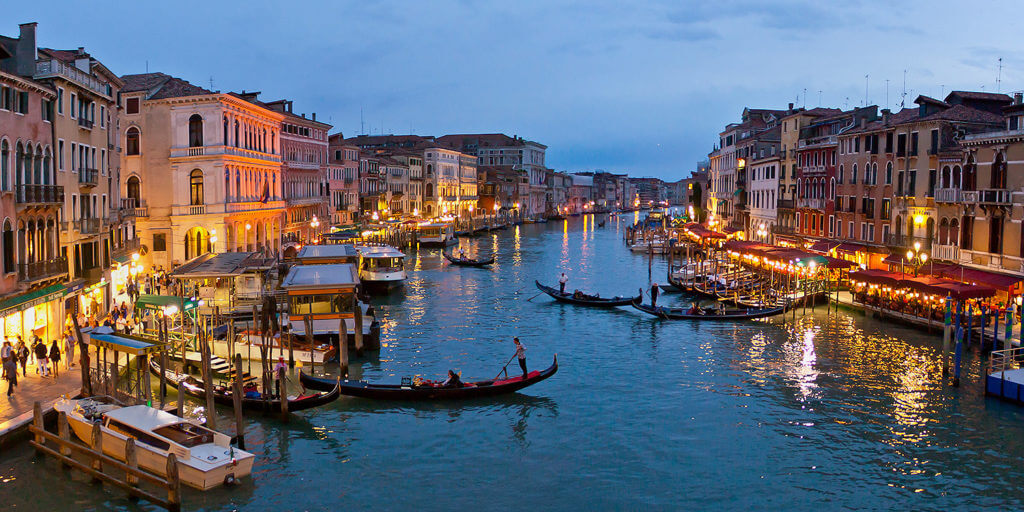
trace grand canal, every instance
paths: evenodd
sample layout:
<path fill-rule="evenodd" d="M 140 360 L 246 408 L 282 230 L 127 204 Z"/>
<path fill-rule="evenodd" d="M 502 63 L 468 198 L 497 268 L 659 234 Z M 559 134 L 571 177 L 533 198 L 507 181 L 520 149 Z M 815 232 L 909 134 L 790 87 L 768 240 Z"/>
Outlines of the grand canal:
<path fill-rule="evenodd" d="M 666 263 L 630 253 L 622 244 L 622 231 L 633 216 L 598 227 L 588 218 L 525 226 L 463 242 L 469 254 L 497 254 L 492 270 L 450 267 L 435 248 L 410 252 L 410 278 L 403 293 L 378 301 L 378 316 L 384 318 L 385 346 L 378 357 L 357 360 L 355 369 L 369 380 L 398 382 L 405 375 L 441 376 L 451 367 L 466 377 L 492 378 L 512 354 L 512 335 L 524 340 L 531 368 L 547 367 L 556 352 L 561 366 L 556 376 L 517 395 L 468 403 L 390 404 L 344 398 L 326 408 L 296 414 L 290 423 L 249 418 L 247 441 L 258 457 L 255 476 L 236 488 L 185 494 L 185 510 L 438 510 L 837 509 L 841 508 L 938 510 L 1021 509 L 1024 499 L 1016 485 L 1024 479 L 1024 409 L 983 397 L 980 376 L 983 359 L 969 353 L 962 386 L 955 390 L 942 382 L 938 349 L 941 339 L 844 311 L 732 324 L 664 323 L 628 308 L 602 311 L 557 304 L 536 292 L 533 279 L 553 284 L 562 269 L 570 275 L 569 288 L 623 295 L 664 277 Z M 7 510 L 135 510 L 148 508 L 72 473 L 63 474 L 54 460 L 35 459 L 27 445 L 0 454 L 0 503 Z M 221 422 L 230 425 L 225 408 Z"/>

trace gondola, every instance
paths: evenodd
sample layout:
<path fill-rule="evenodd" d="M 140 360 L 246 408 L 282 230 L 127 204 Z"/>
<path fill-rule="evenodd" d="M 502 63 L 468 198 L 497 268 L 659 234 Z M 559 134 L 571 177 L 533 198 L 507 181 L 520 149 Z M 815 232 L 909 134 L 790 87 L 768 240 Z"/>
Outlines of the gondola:
<path fill-rule="evenodd" d="M 712 307 L 703 309 L 704 314 L 698 314 L 688 313 L 689 308 L 668 308 L 661 306 L 656 307 L 642 304 L 638 298 L 631 303 L 634 308 L 641 311 L 660 318 L 674 320 L 723 321 L 754 319 L 768 317 L 784 313 L 785 307 L 733 309 L 718 310 Z"/>
<path fill-rule="evenodd" d="M 642 298 L 642 295 L 635 297 L 623 297 L 619 296 L 608 298 L 604 298 L 583 294 L 579 297 L 575 297 L 572 293 L 561 293 L 558 289 L 546 286 L 535 280 L 535 283 L 538 289 L 560 302 L 569 303 L 579 305 L 597 307 L 609 307 L 624 306 L 628 305 L 634 301 Z"/>
<path fill-rule="evenodd" d="M 558 368 L 556 355 L 551 366 L 544 370 L 529 372 L 526 379 L 519 375 L 504 378 L 472 382 L 463 382 L 459 387 L 443 387 L 441 381 L 425 381 L 413 383 L 410 379 L 400 384 L 374 384 L 363 381 L 341 380 L 339 384 L 341 393 L 348 396 L 373 399 L 413 401 L 418 400 L 449 400 L 481 398 L 514 392 L 544 380 L 555 374 Z M 300 371 L 300 380 L 306 388 L 323 390 L 336 384 L 335 380 L 306 375 Z"/>
<path fill-rule="evenodd" d="M 332 386 L 309 395 L 300 395 L 288 399 L 288 412 L 295 412 L 313 408 L 335 401 L 340 395 L 340 387 L 335 380 Z M 183 374 L 167 369 L 165 376 L 167 383 L 188 395 L 196 398 L 205 399 L 206 394 L 202 384 L 191 375 Z M 242 411 L 252 412 L 275 413 L 281 411 L 281 403 L 279 399 L 248 398 L 243 396 L 241 400 Z M 231 394 L 232 389 L 222 386 L 216 386 L 213 397 L 215 403 L 229 407 L 233 407 L 233 398 Z M 157 361 L 150 361 L 150 371 L 159 377 L 161 369 Z"/>
<path fill-rule="evenodd" d="M 486 260 L 464 259 L 456 258 L 445 252 L 443 252 L 444 257 L 451 263 L 457 266 L 482 267 L 493 264 L 496 259 L 492 256 L 490 259 Z"/>

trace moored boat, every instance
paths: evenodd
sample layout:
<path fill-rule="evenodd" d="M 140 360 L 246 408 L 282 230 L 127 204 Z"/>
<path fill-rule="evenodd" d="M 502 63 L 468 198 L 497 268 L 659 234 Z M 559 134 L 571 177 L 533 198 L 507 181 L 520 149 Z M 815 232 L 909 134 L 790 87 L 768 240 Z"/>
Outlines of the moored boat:
<path fill-rule="evenodd" d="M 296 412 L 324 405 L 334 401 L 340 396 L 340 389 L 336 385 L 334 389 L 308 394 L 288 395 L 288 412 Z M 180 373 L 166 368 L 164 375 L 167 382 L 174 387 L 191 396 L 202 399 L 206 399 L 206 392 L 203 384 L 191 375 Z M 243 410 L 253 412 L 272 413 L 281 412 L 281 402 L 280 397 L 265 397 L 257 392 L 253 396 L 251 391 L 243 395 L 240 402 Z M 233 407 L 233 391 L 231 387 L 220 385 L 214 385 L 213 400 L 218 404 Z M 156 375 L 160 375 L 161 367 L 154 361 L 150 361 L 150 371 Z"/>
<path fill-rule="evenodd" d="M 380 290 L 386 292 L 403 284 L 407 277 L 404 265 L 405 254 L 394 247 L 386 246 L 357 246 L 356 249 L 360 256 L 359 271 L 360 283 L 368 290 Z"/>
<path fill-rule="evenodd" d="M 108 396 L 72 400 L 63 398 L 54 405 L 54 409 L 66 413 L 71 428 L 79 439 L 91 444 L 93 424 L 100 424 L 102 452 L 124 462 L 127 440 L 132 437 L 135 442 L 138 467 L 165 478 L 168 454 L 173 452 L 178 462 L 179 478 L 182 483 L 200 490 L 207 490 L 223 484 L 228 484 L 251 474 L 255 455 L 231 446 L 229 436 L 204 427 L 194 420 L 186 419 L 145 405 L 123 406 Z"/>
<path fill-rule="evenodd" d="M 364 381 L 341 380 L 340 383 L 331 379 L 310 376 L 300 372 L 300 380 L 307 388 L 322 390 L 336 384 L 340 386 L 341 394 L 349 396 L 374 399 L 411 401 L 418 400 L 449 400 L 481 398 L 514 392 L 549 378 L 557 372 L 558 366 L 556 354 L 551 366 L 543 370 L 529 372 L 525 379 L 520 375 L 510 377 L 471 382 L 463 382 L 456 386 L 446 387 L 439 381 L 426 381 L 414 382 L 410 380 L 401 384 L 375 384 Z"/>
<path fill-rule="evenodd" d="M 716 321 L 739 320 L 763 318 L 781 314 L 786 310 L 784 306 L 764 308 L 725 309 L 713 308 L 700 308 L 695 311 L 691 308 L 669 308 L 662 306 L 653 306 L 642 304 L 638 299 L 630 304 L 636 309 L 660 318 L 674 320 L 680 319 L 706 321 Z"/>
<path fill-rule="evenodd" d="M 537 288 L 557 301 L 579 305 L 597 307 L 608 307 L 625 306 L 631 303 L 635 300 L 640 300 L 642 295 L 635 297 L 625 297 L 619 296 L 608 298 L 603 298 L 597 295 L 591 295 L 583 293 L 562 293 L 557 289 L 542 284 L 535 280 L 535 284 Z"/>

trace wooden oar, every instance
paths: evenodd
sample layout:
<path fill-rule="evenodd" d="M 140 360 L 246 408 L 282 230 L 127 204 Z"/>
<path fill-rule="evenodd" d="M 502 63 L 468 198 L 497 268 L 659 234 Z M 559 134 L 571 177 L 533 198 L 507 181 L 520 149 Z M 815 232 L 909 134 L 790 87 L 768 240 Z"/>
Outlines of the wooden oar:
<path fill-rule="evenodd" d="M 497 380 L 498 378 L 502 373 L 502 372 L 506 372 L 506 377 L 507 375 L 506 368 L 516 356 L 516 354 L 513 354 L 513 355 L 506 363 L 493 380 Z"/>
<path fill-rule="evenodd" d="M 528 298 L 528 302 L 533 300 L 535 298 L 545 293 L 546 292 L 541 292 L 537 294 L 529 299 Z"/>

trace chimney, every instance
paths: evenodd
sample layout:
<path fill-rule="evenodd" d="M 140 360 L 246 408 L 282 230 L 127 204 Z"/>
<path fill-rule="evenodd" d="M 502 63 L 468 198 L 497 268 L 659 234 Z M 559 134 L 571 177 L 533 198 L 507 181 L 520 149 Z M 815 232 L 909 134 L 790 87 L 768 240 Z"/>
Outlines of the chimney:
<path fill-rule="evenodd" d="M 316 112 L 312 113 L 312 120 L 315 121 L 316 121 L 316 113 L 314 113 Z"/>
<path fill-rule="evenodd" d="M 891 113 L 891 109 L 885 108 L 887 109 L 882 109 L 882 113 L 883 123 L 884 125 L 888 125 L 890 120 Z"/>
<path fill-rule="evenodd" d="M 85 53 L 84 47 L 78 47 L 77 50 L 76 55 L 81 56 L 83 56 Z"/>
<path fill-rule="evenodd" d="M 1013 96 L 1014 100 L 1014 104 L 1020 105 L 1023 101 L 1024 103 L 1024 93 L 1020 92 L 1015 92 Z"/>
<path fill-rule="evenodd" d="M 792 112 L 794 108 L 794 103 L 790 102 L 789 104 L 788 102 L 788 112 Z"/>
<path fill-rule="evenodd" d="M 303 114 L 302 112 L 301 117 L 305 119 L 306 118 L 306 114 L 304 112 Z"/>
<path fill-rule="evenodd" d="M 15 49 L 16 73 L 21 76 L 30 77 L 35 74 L 35 66 L 37 58 L 36 31 L 37 22 L 19 24 L 20 32 Z"/>

